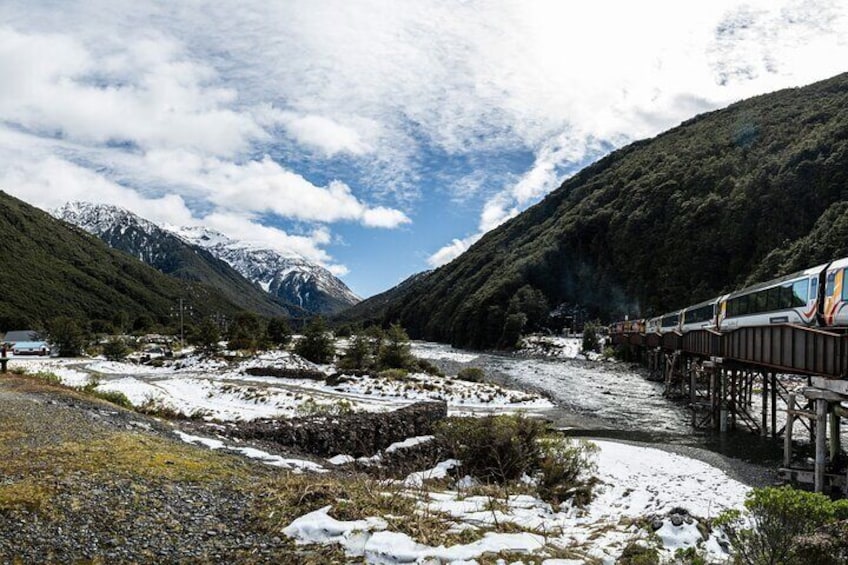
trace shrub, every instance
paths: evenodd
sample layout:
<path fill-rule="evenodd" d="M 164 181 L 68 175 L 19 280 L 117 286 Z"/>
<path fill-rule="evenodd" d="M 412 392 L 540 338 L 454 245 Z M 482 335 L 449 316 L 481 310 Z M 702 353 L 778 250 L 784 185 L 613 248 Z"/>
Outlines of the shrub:
<path fill-rule="evenodd" d="M 134 407 L 126 395 L 119 391 L 101 391 L 93 390 L 90 394 L 100 399 L 122 407 L 130 410 L 134 410 Z"/>
<path fill-rule="evenodd" d="M 60 356 L 65 357 L 74 357 L 79 356 L 85 343 L 85 337 L 80 323 L 72 318 L 63 316 L 52 320 L 49 329 L 51 339 L 58 347 Z"/>
<path fill-rule="evenodd" d="M 392 324 L 386 332 L 386 339 L 379 351 L 378 356 L 378 367 L 382 369 L 409 369 L 413 364 L 414 359 L 410 352 L 409 337 L 404 329 L 399 324 Z"/>
<path fill-rule="evenodd" d="M 528 418 L 522 415 L 502 415 L 479 418 L 449 418 L 439 423 L 436 434 L 451 456 L 462 461 L 462 471 L 484 482 L 503 483 L 521 478 L 525 474 L 532 474 L 538 467 L 538 462 L 542 452 L 538 441 L 546 431 L 546 424 L 542 421 Z"/>
<path fill-rule="evenodd" d="M 61 378 L 54 374 L 49 372 L 40 371 L 31 375 L 49 384 L 54 385 L 62 385 Z M 26 372 L 24 369 L 24 372 L 16 374 L 25 374 Z"/>
<path fill-rule="evenodd" d="M 467 367 L 459 371 L 457 375 L 458 379 L 471 382 L 483 382 L 485 375 L 483 370 L 477 367 Z"/>
<path fill-rule="evenodd" d="M 753 565 L 780 563 L 784 564 L 809 563 L 797 553 L 798 542 L 835 520 L 837 511 L 842 508 L 823 495 L 786 487 L 768 487 L 751 490 L 745 502 L 745 517 L 738 511 L 726 511 L 715 520 L 715 525 L 721 527 L 727 535 L 738 562 Z"/>
<path fill-rule="evenodd" d="M 371 366 L 373 358 L 371 352 L 369 339 L 365 335 L 358 334 L 351 339 L 348 347 L 338 362 L 338 367 L 343 370 L 364 370 Z"/>
<path fill-rule="evenodd" d="M 583 332 L 582 343 L 582 351 L 587 352 L 599 352 L 601 344 L 598 335 L 598 326 L 595 322 L 590 322 L 585 324 Z"/>
<path fill-rule="evenodd" d="M 129 348 L 123 339 L 116 337 L 114 337 L 109 339 L 103 347 L 103 354 L 108 360 L 117 361 L 124 359 L 128 355 L 130 350 Z"/>
<path fill-rule="evenodd" d="M 620 565 L 659 565 L 660 561 L 659 553 L 656 548 L 646 547 L 638 543 L 630 543 L 624 550 L 616 563 Z"/>
<path fill-rule="evenodd" d="M 416 358 L 414 364 L 413 370 L 435 376 L 444 377 L 444 373 L 434 364 L 424 359 L 420 359 Z"/>
<path fill-rule="evenodd" d="M 291 341 L 292 333 L 291 328 L 288 322 L 285 318 L 273 318 L 268 322 L 267 329 L 267 336 L 271 343 L 279 347 L 285 347 Z"/>
<path fill-rule="evenodd" d="M 203 352 L 212 354 L 218 351 L 221 337 L 218 325 L 215 321 L 207 317 L 200 322 L 191 338 L 191 342 L 198 346 Z"/>
<path fill-rule="evenodd" d="M 575 498 L 579 505 L 588 503 L 591 498 L 591 491 L 594 484 L 594 479 L 583 480 L 581 477 L 587 473 L 595 472 L 597 468 L 593 458 L 598 451 L 598 447 L 594 444 L 583 440 L 575 441 L 562 437 L 556 437 L 542 441 L 542 450 L 539 462 L 541 474 L 539 485 L 539 495 L 545 500 L 555 505 L 570 499 Z"/>
<path fill-rule="evenodd" d="M 408 376 L 408 372 L 403 369 L 387 369 L 378 373 L 378 377 L 388 380 L 393 380 L 402 381 L 406 380 Z"/>
<path fill-rule="evenodd" d="M 331 363 L 334 359 L 335 353 L 332 339 L 328 333 L 323 318 L 317 317 L 312 319 L 305 329 L 303 337 L 297 344 L 295 348 L 295 352 L 302 357 L 314 363 L 323 364 Z"/>

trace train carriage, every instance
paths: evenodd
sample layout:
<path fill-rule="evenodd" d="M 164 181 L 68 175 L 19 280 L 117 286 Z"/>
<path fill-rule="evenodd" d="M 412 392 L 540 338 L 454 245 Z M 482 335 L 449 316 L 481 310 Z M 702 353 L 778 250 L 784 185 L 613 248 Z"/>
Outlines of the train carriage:
<path fill-rule="evenodd" d="M 791 323 L 810 326 L 817 324 L 817 313 L 820 295 L 822 291 L 820 283 L 827 265 L 821 265 L 812 268 L 743 289 L 730 294 L 721 301 L 718 319 L 719 328 L 723 331 L 731 330 L 741 327 Z"/>
<path fill-rule="evenodd" d="M 830 327 L 848 327 L 848 258 L 843 258 L 832 263 L 827 267 L 823 294 L 822 325 Z"/>

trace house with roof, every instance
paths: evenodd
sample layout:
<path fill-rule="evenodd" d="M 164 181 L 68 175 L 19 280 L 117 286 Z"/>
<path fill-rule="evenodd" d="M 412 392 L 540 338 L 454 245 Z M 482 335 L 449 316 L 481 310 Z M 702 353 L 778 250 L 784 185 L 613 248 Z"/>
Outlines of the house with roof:
<path fill-rule="evenodd" d="M 49 355 L 51 351 L 51 347 L 47 341 L 43 339 L 39 332 L 32 330 L 14 330 L 7 333 L 2 341 L 7 347 L 14 355 Z"/>

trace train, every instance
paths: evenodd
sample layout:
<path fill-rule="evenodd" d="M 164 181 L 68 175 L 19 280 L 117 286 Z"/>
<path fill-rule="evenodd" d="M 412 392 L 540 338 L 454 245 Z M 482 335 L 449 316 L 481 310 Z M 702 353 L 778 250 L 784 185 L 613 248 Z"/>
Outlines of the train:
<path fill-rule="evenodd" d="M 706 329 L 724 332 L 743 327 L 779 324 L 794 324 L 812 327 L 848 329 L 848 257 L 846 257 L 754 285 L 649 319 L 629 320 L 616 322 L 609 327 L 610 333 L 655 333 L 662 334 L 672 332 L 685 333 L 689 331 Z"/>

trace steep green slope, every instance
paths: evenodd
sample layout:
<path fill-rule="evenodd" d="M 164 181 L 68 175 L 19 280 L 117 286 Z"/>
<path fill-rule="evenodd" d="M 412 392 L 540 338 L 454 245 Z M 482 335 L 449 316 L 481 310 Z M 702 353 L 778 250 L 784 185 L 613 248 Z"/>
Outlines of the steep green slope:
<path fill-rule="evenodd" d="M 563 303 L 584 306 L 592 315 L 608 319 L 628 314 L 647 316 L 690 304 L 753 280 L 815 263 L 827 257 L 848 255 L 844 199 L 848 201 L 848 73 L 809 86 L 760 96 L 697 117 L 653 139 L 634 143 L 588 166 L 539 203 L 487 235 L 462 256 L 412 285 L 375 313 L 361 316 L 382 321 L 399 320 L 413 336 L 471 347 L 497 346 L 506 325 L 531 316 L 516 293 L 540 290 L 551 308 Z M 347 313 L 352 317 L 371 308 L 368 301 Z"/>
<path fill-rule="evenodd" d="M 15 323 L 27 319 L 37 326 L 62 315 L 95 319 L 113 320 L 124 313 L 131 320 L 143 314 L 166 323 L 178 299 L 185 298 L 199 316 L 215 313 L 232 314 L 239 310 L 217 291 L 203 285 L 179 281 L 163 274 L 128 255 L 110 248 L 96 237 L 53 218 L 48 214 L 0 191 L 0 323 Z"/>

